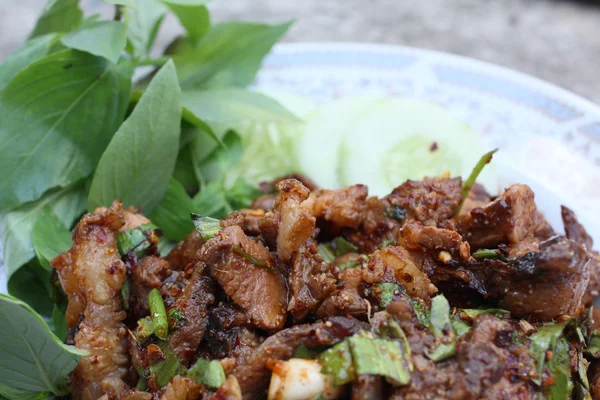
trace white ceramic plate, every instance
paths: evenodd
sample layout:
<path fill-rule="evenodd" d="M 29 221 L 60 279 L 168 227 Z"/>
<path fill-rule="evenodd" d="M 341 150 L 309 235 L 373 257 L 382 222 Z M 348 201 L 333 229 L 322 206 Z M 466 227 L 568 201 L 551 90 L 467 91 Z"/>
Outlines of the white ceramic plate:
<path fill-rule="evenodd" d="M 562 230 L 559 204 L 565 204 L 575 210 L 593 237 L 600 241 L 600 214 L 594 210 L 600 202 L 600 107 L 574 94 L 532 77 L 501 67 L 458 56 L 425 50 L 395 46 L 343 43 L 324 44 L 281 44 L 267 57 L 254 85 L 257 89 L 306 95 L 318 104 L 324 104 L 335 98 L 352 95 L 400 96 L 426 100 L 439 104 L 473 127 L 491 148 L 498 147 L 501 151 L 494 157 L 502 186 L 518 182 L 529 184 L 535 190 L 537 203 L 557 230 Z M 2 270 L 0 271 L 0 292 L 7 290 Z"/>
<path fill-rule="evenodd" d="M 516 182 L 529 184 L 535 190 L 537 203 L 556 229 L 561 231 L 560 205 L 565 204 L 575 211 L 592 236 L 600 242 L 600 214 L 594 210 L 600 202 L 600 107 L 574 94 L 546 82 L 505 68 L 463 57 L 432 51 L 398 46 L 347 43 L 283 44 L 277 46 L 265 61 L 255 83 L 255 88 L 270 91 L 295 93 L 309 97 L 319 105 L 340 97 L 354 95 L 400 96 L 425 100 L 438 104 L 469 124 L 478 132 L 489 147 L 501 149 L 494 157 L 502 187 Z"/>

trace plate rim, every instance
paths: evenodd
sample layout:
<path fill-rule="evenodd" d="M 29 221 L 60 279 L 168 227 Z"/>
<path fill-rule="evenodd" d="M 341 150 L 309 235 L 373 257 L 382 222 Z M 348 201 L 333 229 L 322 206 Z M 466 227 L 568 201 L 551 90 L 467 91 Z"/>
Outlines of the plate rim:
<path fill-rule="evenodd" d="M 467 56 L 431 49 L 401 45 L 364 42 L 338 42 L 334 41 L 316 42 L 285 42 L 276 44 L 266 58 L 260 69 L 270 69 L 269 63 L 275 59 L 291 52 L 304 53 L 311 51 L 334 52 L 347 52 L 351 51 L 408 54 L 423 58 L 451 61 L 463 67 L 468 68 L 470 72 L 483 72 L 494 77 L 510 80 L 520 85 L 556 98 L 567 103 L 572 106 L 577 106 L 587 113 L 595 114 L 600 120 L 600 105 L 589 99 L 559 85 L 518 70 L 505 66 Z M 290 66 L 295 65 L 290 62 Z"/>

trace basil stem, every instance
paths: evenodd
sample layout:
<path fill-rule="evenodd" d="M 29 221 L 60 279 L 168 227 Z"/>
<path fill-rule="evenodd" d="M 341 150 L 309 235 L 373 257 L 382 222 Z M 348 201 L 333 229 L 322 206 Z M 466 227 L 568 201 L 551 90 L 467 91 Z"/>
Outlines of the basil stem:
<path fill-rule="evenodd" d="M 470 191 L 478 176 L 486 165 L 492 160 L 493 154 L 499 149 L 495 149 L 483 155 L 475 166 L 468 178 L 464 183 L 462 189 L 462 198 L 455 215 L 459 215 L 463 205 Z"/>

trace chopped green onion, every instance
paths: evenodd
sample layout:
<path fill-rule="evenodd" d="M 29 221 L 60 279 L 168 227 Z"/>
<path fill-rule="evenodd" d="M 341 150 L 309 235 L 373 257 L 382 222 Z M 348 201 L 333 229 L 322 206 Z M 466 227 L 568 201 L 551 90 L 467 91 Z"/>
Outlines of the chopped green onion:
<path fill-rule="evenodd" d="M 490 308 L 486 309 L 461 309 L 459 313 L 464 313 L 469 319 L 473 320 L 480 315 L 488 314 L 493 315 L 497 317 L 509 316 L 511 312 L 506 310 L 497 308 Z"/>
<path fill-rule="evenodd" d="M 318 354 L 317 352 L 308 348 L 303 344 L 300 344 L 295 350 L 293 358 L 312 359 L 314 359 Z"/>
<path fill-rule="evenodd" d="M 340 270 L 341 271 L 342 271 L 349 268 L 354 268 L 358 265 L 358 261 L 354 260 L 352 261 L 351 261 L 339 263 L 336 264 Z"/>
<path fill-rule="evenodd" d="M 389 238 L 391 239 L 386 239 L 384 240 L 380 243 L 378 248 L 382 248 L 395 245 L 396 244 L 396 240 L 393 238 Z"/>
<path fill-rule="evenodd" d="M 451 321 L 452 326 L 455 332 L 457 337 L 459 337 L 465 334 L 470 330 L 470 326 L 468 324 L 461 320 L 457 318 L 452 318 Z"/>
<path fill-rule="evenodd" d="M 394 283 L 390 283 L 381 282 L 373 285 L 378 289 L 372 291 L 378 299 L 380 307 L 383 308 L 387 307 L 393 300 L 397 291 L 399 294 L 399 285 Z"/>
<path fill-rule="evenodd" d="M 356 379 L 356 374 L 348 341 L 344 340 L 322 353 L 321 354 L 318 359 L 322 366 L 321 372 L 326 375 L 330 375 L 334 377 L 334 384 L 339 386 L 350 382 Z"/>
<path fill-rule="evenodd" d="M 470 191 L 478 176 L 486 165 L 492 160 L 493 154 L 499 149 L 495 149 L 487 153 L 482 156 L 467 179 L 463 185 L 461 194 L 462 198 L 455 215 L 459 215 L 463 205 Z"/>
<path fill-rule="evenodd" d="M 195 227 L 198 232 L 203 240 L 208 240 L 221 230 L 220 221 L 217 219 L 193 213 L 191 215 Z"/>
<path fill-rule="evenodd" d="M 148 295 L 148 299 L 150 312 L 152 321 L 154 326 L 154 334 L 159 338 L 165 340 L 168 335 L 168 321 L 166 312 L 165 308 L 160 292 L 155 288 L 150 291 Z"/>
<path fill-rule="evenodd" d="M 317 246 L 317 250 L 318 254 L 325 262 L 330 263 L 334 261 L 335 260 L 335 256 L 330 248 L 330 246 L 326 244 L 320 244 Z"/>
<path fill-rule="evenodd" d="M 121 302 L 122 308 L 127 311 L 128 311 L 130 307 L 129 300 L 131 289 L 130 279 L 126 279 L 123 283 L 121 290 Z"/>
<path fill-rule="evenodd" d="M 600 332 L 598 331 L 594 331 L 591 336 L 591 338 L 589 343 L 585 348 L 583 353 L 593 358 L 600 358 Z"/>
<path fill-rule="evenodd" d="M 447 344 L 443 343 L 437 346 L 432 352 L 425 348 L 425 353 L 427 357 L 433 361 L 441 361 L 452 356 L 456 354 L 456 343 L 451 343 Z"/>
<path fill-rule="evenodd" d="M 498 249 L 480 249 L 478 250 L 472 254 L 473 257 L 477 259 L 497 259 L 504 260 L 506 259 L 503 253 Z"/>
<path fill-rule="evenodd" d="M 249 262 L 255 265 L 267 267 L 268 263 L 252 256 L 240 247 L 236 245 L 234 245 L 233 247 L 232 245 L 232 250 L 243 257 Z"/>
<path fill-rule="evenodd" d="M 334 255 L 337 257 L 341 256 L 350 252 L 358 252 L 358 247 L 351 243 L 341 236 L 339 236 L 332 242 L 332 246 L 334 250 Z"/>
<path fill-rule="evenodd" d="M 385 210 L 384 214 L 385 216 L 396 220 L 400 222 L 403 222 L 405 218 L 406 212 L 404 208 L 399 205 L 393 205 L 391 206 Z"/>
<path fill-rule="evenodd" d="M 139 320 L 138 319 L 136 332 L 135 334 L 137 343 L 140 344 L 147 340 L 150 336 L 154 334 L 154 325 L 150 317 L 146 317 Z"/>
<path fill-rule="evenodd" d="M 222 385 L 226 378 L 225 373 L 221 364 L 218 360 L 210 360 L 199 358 L 195 364 L 187 371 L 187 376 L 192 379 L 197 383 L 202 384 L 212 389 L 217 389 Z"/>
<path fill-rule="evenodd" d="M 186 369 L 179 361 L 175 353 L 170 350 L 163 342 L 157 343 L 163 352 L 165 359 L 149 367 L 150 375 L 155 377 L 156 382 L 159 387 L 163 387 L 167 385 L 172 378 L 177 375 L 181 375 L 186 373 Z"/>

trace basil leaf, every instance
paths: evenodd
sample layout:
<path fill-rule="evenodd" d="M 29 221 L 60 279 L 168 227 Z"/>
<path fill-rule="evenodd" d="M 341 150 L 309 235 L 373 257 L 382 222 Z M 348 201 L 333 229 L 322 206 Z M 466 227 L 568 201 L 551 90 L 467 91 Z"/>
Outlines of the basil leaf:
<path fill-rule="evenodd" d="M 55 216 L 48 207 L 38 217 L 33 227 L 32 236 L 32 243 L 39 262 L 46 270 L 51 271 L 52 268 L 49 261 L 59 254 L 68 250 L 72 246 L 71 232 L 65 226 L 59 218 Z"/>
<path fill-rule="evenodd" d="M 248 208 L 256 197 L 262 195 L 262 193 L 257 186 L 248 183 L 242 179 L 237 179 L 233 184 L 226 192 L 226 198 L 229 204 L 233 209 L 237 209 Z"/>
<path fill-rule="evenodd" d="M 199 187 L 199 182 L 195 174 L 191 151 L 191 146 L 187 145 L 182 149 L 181 149 L 178 156 L 173 174 L 173 178 L 181 183 L 187 193 L 193 194 L 197 192 Z M 186 128 L 182 125 L 182 138 L 186 132 Z"/>
<path fill-rule="evenodd" d="M 344 385 L 356 379 L 356 370 L 353 361 L 348 340 L 344 340 L 319 355 L 318 359 L 322 366 L 321 372 L 326 375 L 332 375 L 334 378 L 334 385 Z"/>
<path fill-rule="evenodd" d="M 52 33 L 31 39 L 24 43 L 24 45 L 9 55 L 0 65 L 0 91 L 5 87 L 16 74 L 33 62 L 43 57 L 48 54 L 52 46 L 58 38 L 58 34 Z"/>
<path fill-rule="evenodd" d="M 548 362 L 548 367 L 554 378 L 554 384 L 549 388 L 546 399 L 550 400 L 565 400 L 570 399 L 574 386 L 571 375 L 570 365 L 569 348 L 567 341 L 564 337 L 560 337 L 556 343 L 556 347 L 554 348 L 552 360 Z"/>
<path fill-rule="evenodd" d="M 222 385 L 226 378 L 223 368 L 219 360 L 210 360 L 199 358 L 195 364 L 187 371 L 187 376 L 191 378 L 196 382 L 204 385 L 212 389 L 217 389 Z"/>
<path fill-rule="evenodd" d="M 49 325 L 52 321 L 53 302 L 50 297 L 50 272 L 43 268 L 35 258 L 17 270 L 8 283 L 7 290 L 10 295 L 25 302 L 35 310 Z"/>
<path fill-rule="evenodd" d="M 452 330 L 452 325 L 450 319 L 450 308 L 449 304 L 444 295 L 438 295 L 432 299 L 430 318 L 431 325 L 435 334 L 438 335 L 443 335 L 445 330 L 448 329 Z"/>
<path fill-rule="evenodd" d="M 473 320 L 480 315 L 487 314 L 493 315 L 500 318 L 504 316 L 509 316 L 511 312 L 503 309 L 493 308 L 487 309 L 461 309 L 460 312 L 465 314 L 469 318 Z"/>
<path fill-rule="evenodd" d="M 270 26 L 270 25 L 239 22 L 228 22 L 215 25 L 204 37 L 196 48 L 188 48 L 175 55 L 174 59 L 183 89 L 200 88 L 246 87 L 252 82 L 259 69 L 263 58 L 288 29 L 291 23 Z"/>
<path fill-rule="evenodd" d="M 121 5 L 133 8 L 137 7 L 133 1 L 134 0 L 103 0 L 104 2 L 115 5 Z"/>
<path fill-rule="evenodd" d="M 374 338 L 365 335 L 357 334 L 348 339 L 350 350 L 357 375 L 378 375 L 386 377 L 390 379 L 397 385 L 402 385 L 407 384 L 410 380 L 410 363 L 404 351 L 404 346 L 400 346 L 397 341 Z"/>
<path fill-rule="evenodd" d="M 594 331 L 591 336 L 589 344 L 588 344 L 584 350 L 584 353 L 589 356 L 595 358 L 600 358 L 600 332 L 596 331 Z"/>
<path fill-rule="evenodd" d="M 0 384 L 11 389 L 12 393 L 21 392 L 21 394 L 50 393 L 59 396 L 68 394 L 68 389 L 65 385 L 66 376 L 77 366 L 80 356 L 87 353 L 72 346 L 67 346 L 60 342 L 58 338 L 51 333 L 46 324 L 27 304 L 10 296 L 0 294 L 0 349 Z M 3 390 L 5 397 L 7 392 Z"/>
<path fill-rule="evenodd" d="M 126 44 L 126 25 L 117 21 L 95 21 L 65 35 L 61 41 L 65 46 L 103 57 L 114 63 L 118 61 L 120 55 Z"/>
<path fill-rule="evenodd" d="M 373 285 L 379 289 L 375 293 L 376 297 L 378 298 L 380 307 L 384 309 L 392 302 L 397 292 L 399 295 L 399 284 L 393 283 L 380 282 Z"/>
<path fill-rule="evenodd" d="M 211 182 L 202 188 L 202 190 L 193 198 L 194 208 L 198 214 L 209 216 L 215 218 L 224 218 L 232 209 L 227 200 L 225 194 L 225 192 L 221 184 L 217 182 Z"/>
<path fill-rule="evenodd" d="M 204 5 L 209 1 L 207 0 L 162 0 L 177 17 L 182 25 L 186 30 L 191 44 L 195 47 L 198 42 L 210 29 L 210 16 L 208 10 Z"/>
<path fill-rule="evenodd" d="M 141 207 L 148 214 L 152 213 L 164 195 L 174 168 L 178 152 L 181 114 L 180 91 L 173 63 L 169 61 L 160 70 L 152 80 L 131 114 L 115 134 L 97 166 L 89 193 L 88 206 L 90 210 L 102 205 L 110 205 L 114 199 L 120 199 L 125 206 L 132 205 Z"/>
<path fill-rule="evenodd" d="M 71 188 L 54 191 L 45 195 L 38 201 L 26 204 L 16 209 L 0 214 L 0 238 L 2 242 L 3 256 L 3 263 L 6 268 L 6 279 L 10 282 L 11 275 L 35 255 L 32 240 L 32 231 L 35 223 L 46 207 L 49 207 L 65 226 L 69 226 L 85 209 L 85 194 L 80 186 Z"/>
<path fill-rule="evenodd" d="M 239 135 L 234 130 L 229 130 L 225 135 L 223 139 L 223 144 L 201 163 L 201 173 L 204 178 L 209 181 L 222 181 L 227 171 L 241 160 L 243 153 L 242 141 Z M 191 157 L 195 158 L 197 154 L 193 153 Z M 200 164 L 199 160 L 196 159 L 196 162 Z"/>
<path fill-rule="evenodd" d="M 78 7 L 79 0 L 49 0 L 46 5 L 42 14 L 38 20 L 35 27 L 30 36 L 33 37 L 55 32 L 68 32 L 79 26 L 82 21 L 83 15 L 82 11 Z"/>
<path fill-rule="evenodd" d="M 538 373 L 538 377 L 531 380 L 535 383 L 539 385 L 541 384 L 542 374 L 547 350 L 554 348 L 566 325 L 567 321 L 559 323 L 548 323 L 538 328 L 536 332 L 530 336 L 531 343 L 530 352 L 536 363 L 536 369 Z"/>
<path fill-rule="evenodd" d="M 172 177 L 162 200 L 154 211 L 149 217 L 165 234 L 168 239 L 179 241 L 184 239 L 194 228 L 190 215 L 194 210 L 194 205 L 192 200 L 185 191 L 184 186 Z"/>
<path fill-rule="evenodd" d="M 198 117 L 209 123 L 217 123 L 232 124 L 245 121 L 288 122 L 300 121 L 297 117 L 275 100 L 262 94 L 238 88 L 230 88 L 226 89 L 194 90 L 184 92 L 182 98 L 183 104 Z"/>
<path fill-rule="evenodd" d="M 104 149 L 123 118 L 127 107 L 131 81 L 125 66 L 118 67 L 102 58 L 73 50 L 66 50 L 46 57 L 30 65 L 16 76 L 0 95 L 0 168 L 5 174 L 0 183 L 0 210 L 10 209 L 39 198 L 50 188 L 66 186 L 88 176 L 94 169 Z"/>
<path fill-rule="evenodd" d="M 127 13 L 129 22 L 127 32 L 127 36 L 131 53 L 137 58 L 146 58 L 149 54 L 159 29 L 167 10 L 165 6 L 158 0 L 134 0 L 135 8 L 130 10 L 124 10 Z"/>

